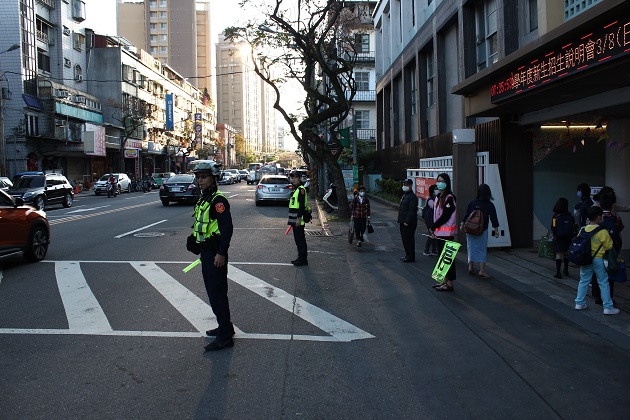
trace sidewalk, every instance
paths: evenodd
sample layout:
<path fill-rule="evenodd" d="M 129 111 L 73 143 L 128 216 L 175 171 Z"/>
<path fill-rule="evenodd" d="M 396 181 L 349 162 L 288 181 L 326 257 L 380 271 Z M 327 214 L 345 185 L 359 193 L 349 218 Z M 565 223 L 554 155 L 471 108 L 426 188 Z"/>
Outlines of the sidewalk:
<path fill-rule="evenodd" d="M 509 248 L 489 248 L 487 260 L 487 272 L 494 278 L 537 301 L 553 310 L 560 312 L 575 322 L 577 314 L 584 315 L 597 323 L 605 325 L 630 337 L 630 282 L 615 284 L 614 299 L 617 307 L 623 310 L 621 314 L 614 316 L 604 316 L 600 305 L 596 305 L 589 292 L 587 298 L 588 310 L 578 312 L 573 309 L 579 278 L 579 267 L 569 265 L 569 276 L 563 276 L 563 279 L 554 279 L 556 261 L 538 257 L 537 247 L 513 249 Z M 397 227 L 396 218 L 398 206 L 374 196 L 369 196 L 373 209 L 372 223 L 376 226 Z M 326 213 L 317 202 L 317 208 L 320 221 L 326 235 L 347 238 L 348 222 L 329 222 Z M 426 226 L 420 220 L 416 236 L 417 261 L 423 258 L 432 258 L 421 256 L 425 237 L 421 235 L 427 233 Z M 463 246 L 457 256 L 457 260 L 462 268 L 458 268 L 458 273 L 465 272 L 467 261 L 464 236 Z M 597 329 L 596 325 L 590 323 L 586 328 Z M 459 281 L 466 281 L 466 276 L 459 275 Z M 463 241 L 460 234 L 459 242 Z"/>

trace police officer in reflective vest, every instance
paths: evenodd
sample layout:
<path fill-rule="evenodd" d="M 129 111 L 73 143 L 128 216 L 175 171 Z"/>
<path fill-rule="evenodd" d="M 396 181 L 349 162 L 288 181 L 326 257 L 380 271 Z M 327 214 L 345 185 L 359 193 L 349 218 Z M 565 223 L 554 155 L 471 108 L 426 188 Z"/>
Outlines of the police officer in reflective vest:
<path fill-rule="evenodd" d="M 227 294 L 228 290 L 227 277 L 228 251 L 233 231 L 233 226 L 228 199 L 217 189 L 217 180 L 220 173 L 221 164 L 211 161 L 200 161 L 195 167 L 193 171 L 202 193 L 200 199 L 195 205 L 194 214 L 193 234 L 188 237 L 187 246 L 188 250 L 200 256 L 205 287 L 208 295 L 210 304 L 218 323 L 218 328 L 206 331 L 206 335 L 217 337 L 205 347 L 206 351 L 215 351 L 233 346 L 234 327 L 231 322 L 228 298 Z"/>
<path fill-rule="evenodd" d="M 308 265 L 307 256 L 307 245 L 305 235 L 305 225 L 303 217 L 308 208 L 308 200 L 305 188 L 302 184 L 301 179 L 302 175 L 301 171 L 293 170 L 290 174 L 290 180 L 294 188 L 294 191 L 289 202 L 289 212 L 288 225 L 292 226 L 294 237 L 298 252 L 298 258 L 290 262 L 296 266 L 304 266 Z"/>

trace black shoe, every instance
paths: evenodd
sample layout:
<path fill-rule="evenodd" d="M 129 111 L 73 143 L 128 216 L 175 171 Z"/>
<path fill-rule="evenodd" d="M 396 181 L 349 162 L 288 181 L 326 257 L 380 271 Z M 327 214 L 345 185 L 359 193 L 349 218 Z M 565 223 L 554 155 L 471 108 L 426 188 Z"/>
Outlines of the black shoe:
<path fill-rule="evenodd" d="M 402 261 L 406 259 L 408 257 L 404 256 L 399 258 L 401 259 L 400 260 Z"/>
<path fill-rule="evenodd" d="M 299 259 L 291 263 L 295 266 L 306 266 L 308 265 L 308 261 L 304 259 Z"/>
<path fill-rule="evenodd" d="M 563 273 L 565 276 L 568 276 L 569 274 L 568 270 L 564 270 Z"/>
<path fill-rule="evenodd" d="M 300 261 L 300 258 L 299 257 L 297 258 L 296 259 L 291 261 L 292 264 L 294 264 L 299 261 Z"/>
<path fill-rule="evenodd" d="M 562 279 L 562 277 L 560 273 L 555 273 L 553 277 L 557 279 Z"/>
<path fill-rule="evenodd" d="M 405 263 L 410 262 L 415 262 L 415 259 L 411 259 L 411 258 L 406 257 L 400 260 Z"/>
<path fill-rule="evenodd" d="M 208 336 L 212 336 L 216 337 L 218 333 L 219 329 L 217 328 L 214 329 L 208 330 L 206 332 L 207 337 Z"/>
<path fill-rule="evenodd" d="M 234 342 L 232 338 L 228 338 L 230 339 L 220 340 L 216 339 L 208 344 L 204 347 L 206 351 L 216 351 L 235 346 L 234 345 Z"/>

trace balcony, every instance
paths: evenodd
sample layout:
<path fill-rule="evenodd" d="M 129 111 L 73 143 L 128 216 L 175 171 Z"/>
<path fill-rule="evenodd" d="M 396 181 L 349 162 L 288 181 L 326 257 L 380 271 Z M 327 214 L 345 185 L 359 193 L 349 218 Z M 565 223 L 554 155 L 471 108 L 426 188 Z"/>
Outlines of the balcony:
<path fill-rule="evenodd" d="M 376 139 L 376 129 L 357 129 L 357 139 L 359 140 L 370 141 L 374 142 Z"/>
<path fill-rule="evenodd" d="M 41 4 L 50 9 L 54 9 L 54 0 L 37 0 L 37 2 Z"/>
<path fill-rule="evenodd" d="M 359 63 L 374 63 L 375 61 L 375 51 L 369 51 L 365 52 L 357 52 L 356 58 L 356 62 Z"/>
<path fill-rule="evenodd" d="M 48 34 L 42 31 L 38 30 L 36 32 L 36 36 L 38 40 L 46 44 L 48 44 L 50 43 L 50 39 Z"/>
<path fill-rule="evenodd" d="M 120 148 L 120 141 L 118 137 L 114 136 L 110 136 L 106 135 L 105 138 L 105 142 L 106 148 L 116 149 L 119 150 Z"/>
<path fill-rule="evenodd" d="M 357 90 L 353 99 L 353 103 L 360 102 L 375 102 L 376 100 L 376 91 L 374 90 Z M 349 98 L 349 92 L 347 92 L 345 97 Z"/>

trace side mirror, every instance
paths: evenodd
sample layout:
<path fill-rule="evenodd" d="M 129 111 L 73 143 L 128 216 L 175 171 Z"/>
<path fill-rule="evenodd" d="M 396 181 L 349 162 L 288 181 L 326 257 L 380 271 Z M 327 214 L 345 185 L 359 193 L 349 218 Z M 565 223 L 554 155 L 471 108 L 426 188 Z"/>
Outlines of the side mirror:
<path fill-rule="evenodd" d="M 18 197 L 16 198 L 15 199 L 15 206 L 17 207 L 24 206 L 25 203 L 24 202 L 23 198 L 19 197 Z"/>

